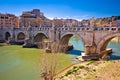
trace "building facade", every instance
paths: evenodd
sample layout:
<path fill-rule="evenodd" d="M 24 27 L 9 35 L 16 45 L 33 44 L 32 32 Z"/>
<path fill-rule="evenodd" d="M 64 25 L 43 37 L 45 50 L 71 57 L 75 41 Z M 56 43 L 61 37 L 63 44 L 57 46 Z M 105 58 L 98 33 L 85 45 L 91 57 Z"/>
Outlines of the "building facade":
<path fill-rule="evenodd" d="M 12 14 L 0 14 L 0 28 L 5 28 L 5 27 L 9 28 L 13 27 L 18 28 L 19 26 L 19 18 L 16 16 Z"/>

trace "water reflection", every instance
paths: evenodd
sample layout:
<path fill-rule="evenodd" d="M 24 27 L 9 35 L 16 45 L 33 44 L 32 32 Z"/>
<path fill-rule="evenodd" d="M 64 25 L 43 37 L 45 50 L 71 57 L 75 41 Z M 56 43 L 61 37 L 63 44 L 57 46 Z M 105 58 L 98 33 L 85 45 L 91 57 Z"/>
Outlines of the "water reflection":
<path fill-rule="evenodd" d="M 74 59 L 78 56 L 80 56 L 83 51 L 84 53 L 84 47 L 82 41 L 80 40 L 81 39 L 75 36 L 74 36 L 70 38 L 69 43 L 73 45 L 73 50 L 68 51 L 69 55 L 70 53 L 73 60 Z"/>
<path fill-rule="evenodd" d="M 73 36 L 73 38 L 72 36 L 69 42 L 69 43 L 73 45 L 74 48 L 72 49 L 75 50 L 84 51 L 84 47 L 83 42 L 80 40 L 81 39 L 75 36 Z"/>
<path fill-rule="evenodd" d="M 71 50 L 67 52 L 69 53 L 69 54 L 77 56 L 81 55 L 82 51 L 83 52 L 85 51 L 75 50 Z"/>
<path fill-rule="evenodd" d="M 120 37 L 117 37 L 113 39 L 109 42 L 108 47 L 108 48 L 112 48 L 113 52 L 110 56 L 110 59 L 115 60 L 120 59 Z"/>

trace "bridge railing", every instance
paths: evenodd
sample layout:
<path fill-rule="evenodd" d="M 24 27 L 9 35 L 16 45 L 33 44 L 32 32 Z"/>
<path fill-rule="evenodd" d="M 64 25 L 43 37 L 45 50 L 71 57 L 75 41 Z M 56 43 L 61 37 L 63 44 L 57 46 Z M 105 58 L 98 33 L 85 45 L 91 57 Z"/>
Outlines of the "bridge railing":
<path fill-rule="evenodd" d="M 56 30 L 65 31 L 90 31 L 90 28 L 88 27 L 74 27 L 72 28 L 68 27 L 62 28 L 64 27 L 59 28 L 61 27 L 57 28 L 56 29 Z"/>
<path fill-rule="evenodd" d="M 94 31 L 92 30 L 97 31 L 103 31 L 114 32 L 118 32 L 119 31 L 120 33 L 120 27 L 92 27 L 94 28 L 86 27 L 74 27 L 72 28 L 68 27 L 62 28 L 64 27 L 60 27 L 55 29 L 58 29 L 56 30 L 65 31 Z"/>
<path fill-rule="evenodd" d="M 105 31 L 112 32 L 116 32 L 120 31 L 120 27 L 97 27 L 93 29 L 96 31 Z"/>
<path fill-rule="evenodd" d="M 92 27 L 94 28 L 88 27 L 72 27 L 74 28 L 68 27 L 53 27 L 55 28 L 51 27 L 30 27 L 30 30 L 33 31 L 43 31 L 53 29 L 60 31 L 94 31 L 92 30 L 97 31 L 103 31 L 114 32 L 118 32 L 119 31 L 120 33 L 120 27 Z M 19 28 L 0 28 L 0 29 L 5 30 L 19 30 L 24 31 L 28 30 L 28 27 L 23 27 Z"/>
<path fill-rule="evenodd" d="M 32 27 L 32 30 L 36 31 L 40 30 L 39 31 L 49 30 L 51 28 L 49 27 Z"/>
<path fill-rule="evenodd" d="M 49 30 L 51 28 L 49 27 L 32 27 L 30 28 L 26 27 L 23 27 L 19 28 L 15 28 L 15 30 L 18 30 L 25 31 L 29 29 L 32 31 L 40 31 Z"/>

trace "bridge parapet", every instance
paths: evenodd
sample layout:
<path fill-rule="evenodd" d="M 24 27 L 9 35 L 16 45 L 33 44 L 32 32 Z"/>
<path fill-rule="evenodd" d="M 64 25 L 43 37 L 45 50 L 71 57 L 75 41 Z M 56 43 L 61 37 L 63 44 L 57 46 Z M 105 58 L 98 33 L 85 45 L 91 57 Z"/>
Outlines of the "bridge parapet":
<path fill-rule="evenodd" d="M 49 30 L 51 28 L 49 27 L 33 27 L 29 28 L 25 27 L 20 27 L 22 28 L 14 28 L 14 30 L 26 31 L 26 30 L 30 29 L 32 31 L 40 31 Z M 6 29 L 8 29 L 7 27 Z"/>
<path fill-rule="evenodd" d="M 13 30 L 13 27 L 8 27 L 6 28 L 5 26 L 4 28 L 0 28 L 0 30 L 7 30 L 5 31 L 9 30 Z"/>
<path fill-rule="evenodd" d="M 56 30 L 63 31 L 90 31 L 91 30 L 90 27 L 74 27 L 72 28 L 68 27 L 62 28 L 64 27 L 59 28 L 61 27 L 57 28 L 56 29 Z"/>
<path fill-rule="evenodd" d="M 49 27 L 31 27 L 31 30 L 36 31 L 40 31 L 49 30 L 51 28 Z"/>
<path fill-rule="evenodd" d="M 92 30 L 97 31 L 110 31 L 115 32 L 120 31 L 120 27 L 94 27 L 93 29 L 90 27 L 74 27 L 72 28 L 68 27 L 62 28 L 64 27 L 59 28 L 61 27 L 57 28 L 56 29 L 56 30 L 63 31 L 94 31 Z"/>
<path fill-rule="evenodd" d="M 120 27 L 96 27 L 95 26 L 94 31 L 105 31 L 112 32 L 116 32 L 120 31 Z"/>
<path fill-rule="evenodd" d="M 27 29 L 27 27 L 23 27 L 25 28 L 22 27 L 20 28 L 14 28 L 14 30 L 21 31 L 26 31 Z"/>

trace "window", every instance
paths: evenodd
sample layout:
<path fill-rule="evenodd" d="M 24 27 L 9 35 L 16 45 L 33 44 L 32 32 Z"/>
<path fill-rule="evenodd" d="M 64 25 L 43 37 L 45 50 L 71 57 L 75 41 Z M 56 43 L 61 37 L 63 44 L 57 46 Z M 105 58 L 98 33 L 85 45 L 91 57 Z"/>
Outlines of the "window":
<path fill-rule="evenodd" d="M 1 15 L 1 19 L 4 19 L 3 15 L 2 17 Z"/>
<path fill-rule="evenodd" d="M 8 17 L 5 17 L 5 19 L 8 19 Z"/>
<path fill-rule="evenodd" d="M 116 28 L 112 28 L 112 30 L 116 30 Z"/>

